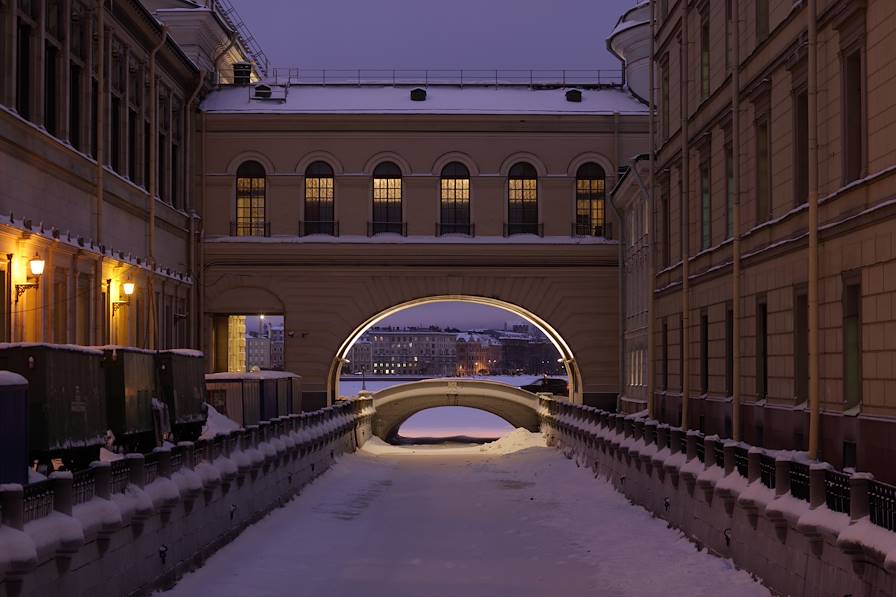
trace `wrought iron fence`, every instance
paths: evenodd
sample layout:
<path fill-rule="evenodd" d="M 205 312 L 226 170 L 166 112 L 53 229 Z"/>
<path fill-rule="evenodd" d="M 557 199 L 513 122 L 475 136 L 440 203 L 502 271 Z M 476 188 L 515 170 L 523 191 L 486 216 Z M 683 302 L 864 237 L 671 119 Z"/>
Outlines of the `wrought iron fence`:
<path fill-rule="evenodd" d="M 95 495 L 95 476 L 94 469 L 87 469 L 73 473 L 73 505 L 85 503 L 92 499 Z"/>
<path fill-rule="evenodd" d="M 775 458 L 766 454 L 761 454 L 759 461 L 759 465 L 760 479 L 763 485 L 771 489 L 775 489 L 776 485 L 775 462 Z"/>
<path fill-rule="evenodd" d="M 159 465 L 157 453 L 150 453 L 145 455 L 144 464 L 144 484 L 148 485 L 158 478 L 158 465 Z"/>
<path fill-rule="evenodd" d="M 850 513 L 850 495 L 849 476 L 845 473 L 829 470 L 825 474 L 825 491 L 827 507 L 833 511 L 848 514 Z"/>
<path fill-rule="evenodd" d="M 747 447 L 737 446 L 734 451 L 734 455 L 735 467 L 740 475 L 745 478 L 749 478 L 749 460 Z"/>
<path fill-rule="evenodd" d="M 871 522 L 892 531 L 896 531 L 896 486 L 890 485 L 876 481 L 872 481 L 869 485 L 869 507 Z"/>
<path fill-rule="evenodd" d="M 793 497 L 805 501 L 810 501 L 809 467 L 807 464 L 798 462 L 791 462 L 789 468 L 790 491 Z"/>
<path fill-rule="evenodd" d="M 54 501 L 53 480 L 46 480 L 37 483 L 29 484 L 24 487 L 23 496 L 24 523 L 26 523 L 49 515 L 54 510 Z"/>
<path fill-rule="evenodd" d="M 588 88 L 620 86 L 624 82 L 622 69 L 477 69 L 473 68 L 429 69 L 308 69 L 289 67 L 275 67 L 269 71 L 269 82 L 278 85 L 407 85 L 510 86 L 525 86 L 533 88 L 568 86 Z"/>
<path fill-rule="evenodd" d="M 110 466 L 111 480 L 111 493 L 124 493 L 130 481 L 130 473 L 129 466 L 126 460 L 122 459 L 121 460 L 113 461 Z"/>

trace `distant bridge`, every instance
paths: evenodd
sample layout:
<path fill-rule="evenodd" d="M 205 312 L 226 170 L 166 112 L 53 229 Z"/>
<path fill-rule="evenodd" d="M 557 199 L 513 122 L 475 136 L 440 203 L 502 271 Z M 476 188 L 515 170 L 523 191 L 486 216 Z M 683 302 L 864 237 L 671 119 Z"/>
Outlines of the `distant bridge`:
<path fill-rule="evenodd" d="M 513 426 L 535 431 L 539 430 L 539 418 L 537 414 L 538 395 L 518 388 L 497 382 L 446 378 L 424 380 L 391 387 L 372 393 L 376 410 L 373 421 L 373 434 L 385 440 L 393 438 L 402 424 L 413 415 L 421 411 L 436 407 L 457 406 L 473 408 L 489 412 L 504 419 Z"/>

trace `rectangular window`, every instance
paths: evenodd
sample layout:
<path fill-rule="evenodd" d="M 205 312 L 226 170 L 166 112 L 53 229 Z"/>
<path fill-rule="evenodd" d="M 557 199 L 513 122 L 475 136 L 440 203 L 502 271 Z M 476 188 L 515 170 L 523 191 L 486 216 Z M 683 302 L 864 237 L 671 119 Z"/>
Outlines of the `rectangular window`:
<path fill-rule="evenodd" d="M 157 163 L 157 181 L 156 196 L 163 201 L 168 201 L 167 182 L 167 176 L 168 170 L 166 166 L 165 159 L 167 154 L 166 150 L 167 142 L 167 135 L 161 132 L 158 134 Z"/>
<path fill-rule="evenodd" d="M 17 56 L 16 79 L 16 109 L 20 116 L 26 119 L 31 119 L 32 85 L 32 67 L 33 63 L 32 50 L 32 29 L 30 25 L 24 22 L 20 21 L 17 27 Z"/>
<path fill-rule="evenodd" d="M 764 298 L 757 301 L 756 308 L 756 369 L 755 373 L 756 377 L 756 395 L 759 400 L 767 399 L 768 395 L 768 334 L 767 305 Z"/>
<path fill-rule="evenodd" d="M 725 66 L 726 72 L 730 71 L 732 55 L 732 31 L 733 11 L 732 0 L 726 0 L 725 7 Z"/>
<path fill-rule="evenodd" d="M 807 202 L 809 189 L 809 146 L 808 91 L 804 89 L 795 94 L 794 99 L 794 204 L 798 206 Z"/>
<path fill-rule="evenodd" d="M 138 174 L 138 163 L 137 138 L 138 116 L 136 110 L 128 109 L 127 135 L 128 167 L 127 176 L 131 181 L 136 182 Z"/>
<path fill-rule="evenodd" d="M 661 361 L 662 365 L 661 376 L 661 390 L 667 390 L 668 388 L 668 338 L 668 321 L 664 318 L 662 322 L 661 333 Z"/>
<path fill-rule="evenodd" d="M 96 78 L 91 78 L 91 86 L 90 109 L 91 113 L 90 128 L 90 153 L 91 157 L 96 158 L 98 145 L 98 128 L 99 120 L 98 107 L 99 97 L 98 82 Z"/>
<path fill-rule="evenodd" d="M 769 124 L 766 117 L 757 121 L 755 126 L 756 144 L 756 189 L 757 223 L 761 223 L 769 220 L 771 203 L 770 190 L 770 157 L 769 134 Z"/>
<path fill-rule="evenodd" d="M 709 342 L 708 315 L 705 309 L 700 316 L 700 386 L 702 394 L 708 394 L 709 374 Z"/>
<path fill-rule="evenodd" d="M 82 71 L 81 67 L 75 64 L 71 64 L 69 74 L 69 141 L 72 146 L 79 151 L 83 149 L 82 144 Z"/>
<path fill-rule="evenodd" d="M 801 403 L 808 400 L 809 378 L 809 353 L 808 330 L 809 319 L 808 312 L 808 301 L 805 289 L 796 290 L 794 298 L 794 308 L 793 313 L 794 317 L 793 340 L 794 362 L 794 395 L 796 403 Z"/>
<path fill-rule="evenodd" d="M 59 107 L 58 86 L 59 74 L 58 70 L 59 54 L 58 48 L 53 44 L 48 41 L 45 43 L 44 66 L 44 126 L 48 133 L 55 136 L 58 135 L 58 123 Z"/>
<path fill-rule="evenodd" d="M 700 70 L 701 98 L 706 99 L 710 93 L 710 32 L 709 13 L 707 8 L 701 15 L 700 44 Z"/>
<path fill-rule="evenodd" d="M 727 396 L 732 396 L 734 387 L 733 369 L 734 361 L 734 315 L 732 306 L 729 303 L 726 307 L 725 328 L 725 356 L 726 360 L 725 367 L 725 387 Z"/>
<path fill-rule="evenodd" d="M 844 102 L 843 107 L 844 131 L 844 184 L 860 179 L 863 175 L 864 163 L 864 135 L 865 121 L 863 101 L 864 95 L 864 79 L 862 71 L 862 57 L 861 50 L 856 49 L 844 57 L 843 77 L 844 81 Z"/>
<path fill-rule="evenodd" d="M 661 249 L 662 251 L 661 262 L 664 267 L 670 266 L 671 262 L 671 204 L 668 180 L 664 181 L 661 186 L 662 194 L 661 199 L 663 224 L 663 229 Z"/>
<path fill-rule="evenodd" d="M 121 139 L 121 102 L 120 98 L 116 96 L 111 96 L 110 123 L 110 141 L 109 154 L 110 164 L 113 170 L 119 174 L 123 174 L 123 165 L 121 157 L 122 150 Z"/>
<path fill-rule="evenodd" d="M 862 359 L 861 336 L 861 285 L 857 282 L 853 283 L 845 282 L 842 300 L 843 318 L 843 348 L 844 362 L 843 391 L 845 408 L 851 408 L 860 404 L 862 397 Z"/>
<path fill-rule="evenodd" d="M 769 0 L 756 0 L 756 32 L 757 44 L 762 43 L 769 35 Z"/>
<path fill-rule="evenodd" d="M 667 140 L 671 131 L 670 122 L 670 77 L 669 58 L 667 54 L 661 63 L 661 90 L 660 97 L 662 136 L 663 141 Z"/>
<path fill-rule="evenodd" d="M 181 180 L 180 148 L 178 144 L 172 144 L 171 149 L 171 198 L 170 202 L 173 207 L 179 207 L 180 199 L 180 195 L 179 195 Z"/>
<path fill-rule="evenodd" d="M 734 169 L 734 163 L 733 144 L 727 143 L 725 150 L 726 193 L 726 240 L 734 237 L 734 218 L 736 206 L 735 201 L 736 185 Z"/>
<path fill-rule="evenodd" d="M 711 183 L 709 157 L 700 166 L 700 183 L 701 205 L 701 249 L 705 250 L 709 248 L 712 242 L 711 225 L 712 212 L 711 197 Z"/>

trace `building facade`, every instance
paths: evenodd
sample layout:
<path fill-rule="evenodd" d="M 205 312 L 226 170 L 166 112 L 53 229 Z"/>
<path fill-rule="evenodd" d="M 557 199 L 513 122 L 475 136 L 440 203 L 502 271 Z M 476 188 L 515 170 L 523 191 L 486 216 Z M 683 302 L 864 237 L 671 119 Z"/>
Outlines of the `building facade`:
<path fill-rule="evenodd" d="M 653 184 L 654 293 L 653 297 L 655 414 L 665 421 L 772 448 L 804 450 L 836 465 L 869 470 L 892 482 L 894 403 L 896 345 L 891 345 L 894 253 L 892 199 L 896 190 L 896 141 L 893 106 L 896 78 L 891 68 L 896 28 L 896 7 L 887 0 L 691 2 L 655 1 L 655 95 L 657 106 Z"/>

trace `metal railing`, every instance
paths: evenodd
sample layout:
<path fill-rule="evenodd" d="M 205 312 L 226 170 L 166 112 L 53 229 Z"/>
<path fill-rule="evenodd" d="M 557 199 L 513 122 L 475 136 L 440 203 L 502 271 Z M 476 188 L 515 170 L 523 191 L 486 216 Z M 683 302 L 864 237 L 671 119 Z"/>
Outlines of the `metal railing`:
<path fill-rule="evenodd" d="M 749 474 L 749 462 L 748 451 L 745 447 L 739 446 L 734 449 L 734 455 L 735 467 L 738 473 L 744 478 L 748 478 Z"/>
<path fill-rule="evenodd" d="M 435 224 L 435 235 L 440 236 L 448 234 L 457 234 L 466 235 L 471 237 L 475 236 L 475 225 L 471 223 L 449 223 L 441 222 Z"/>
<path fill-rule="evenodd" d="M 37 483 L 26 485 L 23 491 L 23 510 L 25 523 L 47 516 L 54 511 L 54 501 L 53 480 L 45 480 Z"/>
<path fill-rule="evenodd" d="M 759 461 L 759 471 L 762 484 L 771 489 L 775 489 L 776 485 L 776 467 L 774 457 L 766 454 L 761 454 Z"/>
<path fill-rule="evenodd" d="M 111 493 L 124 493 L 130 481 L 130 471 L 128 463 L 125 459 L 120 459 L 122 460 L 113 461 L 110 466 L 111 472 Z"/>
<path fill-rule="evenodd" d="M 850 496 L 849 475 L 837 471 L 829 470 L 825 472 L 825 487 L 826 503 L 828 508 L 833 511 L 848 514 L 850 513 Z"/>
<path fill-rule="evenodd" d="M 303 221 L 299 220 L 299 233 L 301 236 L 316 235 L 325 235 L 339 237 L 339 225 L 338 221 L 333 220 Z"/>
<path fill-rule="evenodd" d="M 368 222 L 367 231 L 367 235 L 370 236 L 383 233 L 391 233 L 398 234 L 402 236 L 407 236 L 407 222 L 378 221 Z"/>
<path fill-rule="evenodd" d="M 278 85 L 393 85 L 418 85 L 422 86 L 437 85 L 482 86 L 526 86 L 531 88 L 544 87 L 580 87 L 584 88 L 617 87 L 623 84 L 624 78 L 622 69 L 479 69 L 474 68 L 432 69 L 311 69 L 291 67 L 275 67 L 269 71 L 268 82 Z"/>
<path fill-rule="evenodd" d="M 73 504 L 76 505 L 88 502 L 95 496 L 95 476 L 93 468 L 84 470 L 73 473 Z"/>
<path fill-rule="evenodd" d="M 601 237 L 610 240 L 612 239 L 612 223 L 608 222 L 600 225 L 593 226 L 586 224 L 571 222 L 571 236 L 576 237 Z"/>
<path fill-rule="evenodd" d="M 809 466 L 807 464 L 798 462 L 791 462 L 789 468 L 790 491 L 793 497 L 805 501 L 810 501 L 810 496 Z"/>
<path fill-rule="evenodd" d="M 147 484 L 151 483 L 157 479 L 159 474 L 159 468 L 158 455 L 155 453 L 145 454 L 144 465 L 144 483 Z"/>
<path fill-rule="evenodd" d="M 542 223 L 532 223 L 527 222 L 523 223 L 505 223 L 503 229 L 503 236 L 506 237 L 518 234 L 533 234 L 538 236 L 542 236 L 544 235 Z"/>
<path fill-rule="evenodd" d="M 245 237 L 270 237 L 270 222 L 248 221 L 250 222 L 231 221 L 230 226 L 230 236 Z"/>
<path fill-rule="evenodd" d="M 254 63 L 263 77 L 268 73 L 268 59 L 259 43 L 234 7 L 229 0 L 217 0 L 216 5 L 221 16 L 234 32 L 238 40 Z"/>
<path fill-rule="evenodd" d="M 872 523 L 892 531 L 896 531 L 896 486 L 889 485 L 878 481 L 872 481 L 869 485 L 868 491 L 869 495 L 869 512 Z"/>
<path fill-rule="evenodd" d="M 706 463 L 705 444 L 701 438 L 697 441 L 695 446 L 696 452 L 696 456 L 700 462 Z"/>

